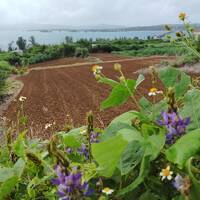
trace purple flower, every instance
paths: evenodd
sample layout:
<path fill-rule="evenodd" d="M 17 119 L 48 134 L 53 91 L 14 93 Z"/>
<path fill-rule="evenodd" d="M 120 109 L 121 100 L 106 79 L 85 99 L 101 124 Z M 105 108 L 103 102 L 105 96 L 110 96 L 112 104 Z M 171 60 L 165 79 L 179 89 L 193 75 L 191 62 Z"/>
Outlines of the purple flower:
<path fill-rule="evenodd" d="M 99 142 L 98 137 L 99 137 L 99 133 L 92 132 L 90 136 L 90 142 L 93 143 L 98 143 Z"/>
<path fill-rule="evenodd" d="M 168 132 L 167 131 L 166 139 L 166 143 L 169 144 L 173 144 L 176 140 L 176 139 L 180 137 L 184 134 L 185 134 L 187 126 L 188 126 L 190 122 L 190 118 L 189 117 L 184 119 L 181 118 L 177 113 L 173 112 L 172 113 L 162 112 L 162 119 L 157 120 L 157 123 L 162 126 L 165 126 Z"/>
<path fill-rule="evenodd" d="M 77 152 L 85 157 L 85 160 L 89 160 L 89 155 L 90 157 L 89 152 L 89 151 L 86 145 L 87 144 L 82 143 L 81 147 L 77 149 Z M 99 142 L 98 137 L 99 137 L 99 133 L 92 132 L 90 136 L 90 142 L 93 143 L 98 143 Z"/>
<path fill-rule="evenodd" d="M 83 184 L 82 181 L 82 176 L 81 172 L 76 169 L 78 168 L 74 168 L 71 173 L 67 173 L 61 165 L 57 165 L 55 168 L 55 172 L 57 176 L 57 178 L 52 179 L 52 184 L 57 185 L 59 199 L 66 200 L 70 200 L 75 198 L 79 199 L 79 196 L 74 197 L 73 195 L 75 194 L 82 195 L 82 196 L 85 195 L 85 196 L 91 194 L 89 188 L 89 184 L 85 182 Z"/>
<path fill-rule="evenodd" d="M 181 191 L 183 189 L 184 185 L 184 180 L 182 176 L 178 174 L 177 175 L 175 178 L 175 182 L 174 180 L 173 185 L 178 191 Z"/>
<path fill-rule="evenodd" d="M 66 149 L 66 151 L 69 155 L 70 154 L 73 152 L 73 149 L 69 147 Z"/>
<path fill-rule="evenodd" d="M 78 150 L 77 150 L 79 154 L 83 155 L 87 161 L 88 159 L 89 161 L 89 152 L 87 147 L 83 142 L 80 149 L 79 147 Z"/>

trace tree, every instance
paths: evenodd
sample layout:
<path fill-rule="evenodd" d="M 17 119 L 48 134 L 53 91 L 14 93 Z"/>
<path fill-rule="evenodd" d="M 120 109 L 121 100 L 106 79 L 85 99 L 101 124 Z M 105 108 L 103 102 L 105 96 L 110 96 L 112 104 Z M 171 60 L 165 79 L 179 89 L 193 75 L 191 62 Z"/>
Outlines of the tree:
<path fill-rule="evenodd" d="M 34 46 L 37 44 L 34 36 L 32 36 L 29 38 L 29 41 L 33 47 Z"/>
<path fill-rule="evenodd" d="M 26 39 L 23 39 L 23 37 L 18 37 L 18 40 L 16 42 L 17 45 L 20 50 L 24 51 L 26 48 L 26 43 L 27 43 Z"/>
<path fill-rule="evenodd" d="M 14 50 L 13 43 L 14 45 L 14 41 L 11 41 L 8 45 L 8 51 L 13 51 Z"/>
<path fill-rule="evenodd" d="M 65 43 L 68 44 L 69 44 L 73 43 L 73 38 L 69 36 L 66 36 L 65 39 Z"/>

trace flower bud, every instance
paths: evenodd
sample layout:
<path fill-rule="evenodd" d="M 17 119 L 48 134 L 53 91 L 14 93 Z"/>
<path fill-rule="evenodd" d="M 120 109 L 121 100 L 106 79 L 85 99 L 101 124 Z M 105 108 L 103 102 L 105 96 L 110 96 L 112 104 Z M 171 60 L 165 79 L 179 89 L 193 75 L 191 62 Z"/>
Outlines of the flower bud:
<path fill-rule="evenodd" d="M 179 14 L 179 18 L 181 21 L 185 21 L 186 17 L 186 13 L 182 12 Z"/>
<path fill-rule="evenodd" d="M 122 75 L 119 79 L 121 83 L 122 82 L 125 81 L 125 77 L 123 76 Z"/>
<path fill-rule="evenodd" d="M 114 63 L 114 69 L 117 71 L 121 71 L 121 64 L 116 63 L 115 65 Z"/>

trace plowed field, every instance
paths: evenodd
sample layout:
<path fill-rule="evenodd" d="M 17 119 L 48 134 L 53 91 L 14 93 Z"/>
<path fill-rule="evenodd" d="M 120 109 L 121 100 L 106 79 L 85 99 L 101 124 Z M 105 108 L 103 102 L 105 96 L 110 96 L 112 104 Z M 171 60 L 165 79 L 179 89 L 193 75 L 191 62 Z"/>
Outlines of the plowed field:
<path fill-rule="evenodd" d="M 114 117 L 124 112 L 134 108 L 134 105 L 130 102 L 122 106 L 104 111 L 100 111 L 99 105 L 101 101 L 105 99 L 109 93 L 110 88 L 96 82 L 91 71 L 91 65 L 87 64 L 79 66 L 58 68 L 52 69 L 47 66 L 60 65 L 59 61 L 56 65 L 56 61 L 52 61 L 53 63 L 49 62 L 45 64 L 35 66 L 35 69 L 29 72 L 29 74 L 20 78 L 24 85 L 20 95 L 28 97 L 23 108 L 29 120 L 29 127 L 32 127 L 32 131 L 31 135 L 43 137 L 49 137 L 49 132 L 44 130 L 45 124 L 55 122 L 57 130 L 61 130 L 65 123 L 67 114 L 72 117 L 74 125 L 77 126 L 85 123 L 85 114 L 90 110 L 94 111 L 96 125 L 101 126 L 107 125 Z M 124 74 L 130 78 L 135 78 L 139 75 L 135 73 L 138 70 L 158 63 L 162 60 L 166 60 L 169 58 L 161 57 L 126 60 L 127 58 L 112 57 L 111 55 L 105 55 L 105 58 L 101 53 L 100 60 L 107 60 L 101 64 L 104 68 L 102 73 L 112 78 L 116 78 L 117 74 L 113 69 L 114 60 L 122 60 L 118 63 L 122 64 L 123 68 Z M 9 107 L 6 114 L 7 118 L 16 121 L 17 110 L 19 109 L 19 101 L 14 102 L 14 100 Z M 149 77 L 147 76 L 140 88 L 140 93 L 147 94 L 149 89 L 151 86 Z M 45 69 L 34 70 L 41 65 Z M 141 95 L 140 94 L 136 94 L 137 98 Z M 67 65 L 72 63 L 65 63 L 61 63 Z M 107 62 L 109 58 L 112 62 Z M 80 63 L 79 59 L 76 63 Z"/>

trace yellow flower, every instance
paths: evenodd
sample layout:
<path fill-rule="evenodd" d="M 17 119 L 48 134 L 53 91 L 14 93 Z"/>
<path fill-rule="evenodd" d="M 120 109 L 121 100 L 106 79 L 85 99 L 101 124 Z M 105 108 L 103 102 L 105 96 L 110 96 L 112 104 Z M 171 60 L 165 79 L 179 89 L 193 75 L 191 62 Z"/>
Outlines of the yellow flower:
<path fill-rule="evenodd" d="M 162 181 L 167 178 L 169 180 L 173 179 L 172 178 L 172 176 L 173 172 L 171 171 L 170 170 L 170 166 L 168 166 L 164 169 L 162 169 L 161 173 L 160 171 L 160 176 L 163 178 L 161 179 Z"/>
<path fill-rule="evenodd" d="M 23 96 L 20 96 L 19 101 L 24 102 L 27 98 Z"/>
<path fill-rule="evenodd" d="M 101 191 L 107 195 L 109 195 L 113 193 L 114 191 L 115 190 L 108 188 L 110 187 L 107 187 L 105 188 Z"/>
<path fill-rule="evenodd" d="M 179 14 L 179 18 L 181 21 L 185 21 L 186 15 L 186 13 L 182 12 Z"/>
<path fill-rule="evenodd" d="M 151 88 L 148 94 L 150 96 L 156 96 L 158 94 L 163 94 L 163 91 L 160 91 L 156 88 Z"/>
<path fill-rule="evenodd" d="M 92 68 L 92 70 L 94 74 L 95 75 L 99 75 L 100 74 L 102 69 L 103 69 L 103 67 L 98 65 L 94 65 Z"/>

